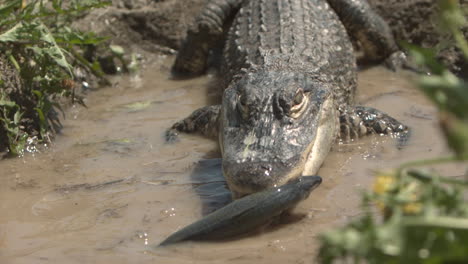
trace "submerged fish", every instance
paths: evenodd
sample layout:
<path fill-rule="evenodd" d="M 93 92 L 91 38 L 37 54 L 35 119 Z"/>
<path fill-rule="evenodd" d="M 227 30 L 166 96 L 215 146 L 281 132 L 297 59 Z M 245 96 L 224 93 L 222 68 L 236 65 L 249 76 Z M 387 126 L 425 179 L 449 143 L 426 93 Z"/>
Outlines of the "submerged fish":
<path fill-rule="evenodd" d="M 299 202 L 307 198 L 313 189 L 319 186 L 322 180 L 320 176 L 304 176 L 287 184 L 249 195 L 240 199 L 236 200 L 214 212 L 172 234 L 158 245 L 163 246 L 187 240 L 209 240 L 222 239 L 242 234 L 261 226 L 284 211 L 291 208 Z"/>

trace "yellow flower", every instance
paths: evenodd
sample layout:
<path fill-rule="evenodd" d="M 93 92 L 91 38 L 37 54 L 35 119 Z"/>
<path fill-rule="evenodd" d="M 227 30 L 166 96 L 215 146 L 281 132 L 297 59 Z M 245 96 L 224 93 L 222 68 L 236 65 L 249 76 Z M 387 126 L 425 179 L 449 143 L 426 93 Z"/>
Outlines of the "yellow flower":
<path fill-rule="evenodd" d="M 379 174 L 376 179 L 373 186 L 373 191 L 378 194 L 383 194 L 389 190 L 395 182 L 395 177 L 391 174 L 385 174 L 381 173 L 383 174 Z"/>
<path fill-rule="evenodd" d="M 405 196 L 410 198 L 410 202 L 405 203 L 402 209 L 405 214 L 417 214 L 421 212 L 422 208 L 422 204 L 417 201 L 419 196 L 420 184 L 412 182 L 399 189 L 398 192 L 400 194 L 406 194 Z M 373 185 L 373 192 L 380 195 L 384 195 L 390 191 L 395 187 L 396 183 L 396 179 L 395 174 L 392 170 L 388 172 L 380 172 L 378 173 Z M 381 210 L 384 214 L 391 213 L 391 209 L 386 206 L 382 201 L 376 201 L 375 206 Z"/>
<path fill-rule="evenodd" d="M 421 203 L 412 202 L 407 204 L 403 207 L 403 212 L 406 214 L 419 214 L 421 211 L 422 207 Z"/>

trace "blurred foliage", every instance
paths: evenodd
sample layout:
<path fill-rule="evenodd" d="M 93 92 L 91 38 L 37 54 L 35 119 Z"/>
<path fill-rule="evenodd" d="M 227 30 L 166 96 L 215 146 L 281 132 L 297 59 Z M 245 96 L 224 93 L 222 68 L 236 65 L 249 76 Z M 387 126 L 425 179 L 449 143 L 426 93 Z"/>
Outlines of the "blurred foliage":
<path fill-rule="evenodd" d="M 405 44 L 416 63 L 427 69 L 428 74 L 419 77 L 418 86 L 439 109 L 439 123 L 448 145 L 453 152 L 454 156 L 430 160 L 409 162 L 394 170 L 377 172 L 373 190 L 363 194 L 363 205 L 364 215 L 341 228 L 321 234 L 321 246 L 318 257 L 321 263 L 345 262 L 350 263 L 468 263 L 468 202 L 466 198 L 468 181 L 462 178 L 442 176 L 433 171 L 425 170 L 423 166 L 459 162 L 465 162 L 468 158 L 468 85 L 465 80 L 459 79 L 438 62 L 432 50 Z M 459 28 L 466 25 L 465 11 L 461 10 L 457 0 L 439 0 L 440 14 L 440 26 L 445 32 L 449 31 L 468 61 L 468 45 Z"/>
<path fill-rule="evenodd" d="M 59 98 L 67 97 L 80 103 L 84 103 L 75 93 L 76 84 L 73 70 L 75 66 L 79 66 L 90 72 L 99 79 L 101 83 L 107 84 L 108 82 L 98 64 L 87 61 L 82 55 L 88 46 L 101 44 L 104 39 L 91 32 L 80 32 L 69 27 L 71 22 L 84 15 L 91 9 L 109 5 L 111 1 L 91 0 L 71 0 L 67 1 L 57 0 L 7 0 L 0 3 L 0 52 L 19 74 L 21 87 L 6 87 L 4 82 L 0 81 L 0 124 L 7 132 L 9 150 L 11 154 L 18 155 L 22 153 L 27 139 L 33 131 L 23 123 L 23 118 L 35 121 L 38 126 L 35 130 L 39 131 L 38 139 L 42 141 L 47 141 L 51 130 L 60 126 L 56 112 L 61 109 L 58 103 Z M 18 88 L 22 90 L 16 93 L 29 100 L 21 100 L 12 95 Z M 34 106 L 24 105 L 23 101 L 34 102 Z M 29 113 L 29 108 L 33 108 L 35 113 L 32 117 Z M 6 139 L 0 138 L 0 142 Z"/>

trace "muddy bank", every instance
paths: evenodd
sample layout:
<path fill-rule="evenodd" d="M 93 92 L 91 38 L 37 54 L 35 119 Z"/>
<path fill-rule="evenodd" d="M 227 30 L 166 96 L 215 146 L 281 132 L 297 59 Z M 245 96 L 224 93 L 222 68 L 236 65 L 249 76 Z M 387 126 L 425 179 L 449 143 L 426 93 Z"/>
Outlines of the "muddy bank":
<path fill-rule="evenodd" d="M 75 22 L 74 26 L 84 30 L 92 31 L 104 36 L 109 36 L 112 43 L 122 45 L 130 50 L 143 50 L 153 52 L 173 53 L 179 46 L 180 42 L 184 36 L 188 26 L 194 19 L 206 0 L 164 0 L 160 1 L 144 0 L 114 0 L 112 6 L 102 9 L 98 9 L 93 11 L 87 16 L 80 20 Z"/>
<path fill-rule="evenodd" d="M 437 25 L 437 1 L 433 0 L 367 0 L 387 22 L 390 26 L 396 39 L 406 41 L 427 48 L 436 48 L 438 51 L 438 58 L 453 71 L 468 78 L 468 64 L 464 59 L 459 49 L 455 47 L 455 42 L 448 32 L 442 32 Z M 460 0 L 461 7 L 466 9 L 468 6 L 468 1 Z M 463 29 L 465 38 L 468 38 L 468 26 Z"/>

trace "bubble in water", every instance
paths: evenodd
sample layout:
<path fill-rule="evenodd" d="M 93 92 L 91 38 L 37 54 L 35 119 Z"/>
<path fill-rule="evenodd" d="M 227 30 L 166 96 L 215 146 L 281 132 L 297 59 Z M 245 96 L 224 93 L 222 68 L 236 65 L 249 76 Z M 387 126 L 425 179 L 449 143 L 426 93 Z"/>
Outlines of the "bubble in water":
<path fill-rule="evenodd" d="M 176 209 L 172 207 L 172 208 L 164 210 L 163 209 L 163 214 L 167 215 L 167 216 L 171 217 L 176 215 Z"/>

